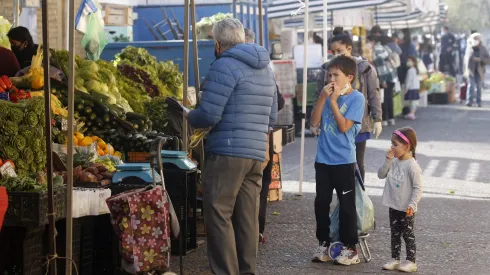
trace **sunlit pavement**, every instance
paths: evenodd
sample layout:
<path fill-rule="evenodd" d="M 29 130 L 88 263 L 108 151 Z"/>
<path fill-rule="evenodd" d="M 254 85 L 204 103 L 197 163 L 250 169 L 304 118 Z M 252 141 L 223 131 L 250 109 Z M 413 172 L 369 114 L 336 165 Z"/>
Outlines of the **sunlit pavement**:
<path fill-rule="evenodd" d="M 379 139 L 368 141 L 366 156 L 366 187 L 375 207 L 377 229 L 370 231 L 371 235 L 368 241 L 373 255 L 372 262 L 349 267 L 310 263 L 314 247 L 317 243 L 315 237 L 315 222 L 313 206 L 315 187 L 315 174 L 313 165 L 316 151 L 316 138 L 306 138 L 305 149 L 304 181 L 302 186 L 303 196 L 297 196 L 299 188 L 299 170 L 300 142 L 298 138 L 294 144 L 286 146 L 283 151 L 283 189 L 285 193 L 283 201 L 269 204 L 266 232 L 268 239 L 266 244 L 260 246 L 257 274 L 390 274 L 381 270 L 382 263 L 390 259 L 390 239 L 387 208 L 381 205 L 381 196 L 384 182 L 377 179 L 376 170 L 383 163 L 385 152 L 390 145 L 391 134 L 396 127 L 411 126 L 417 131 L 418 136 L 417 159 L 424 172 L 424 195 L 420 204 L 416 220 L 417 258 L 420 274 L 489 274 L 490 264 L 486 264 L 490 251 L 490 90 L 486 90 L 483 97 L 484 108 L 470 108 L 457 104 L 419 108 L 416 121 L 398 120 L 396 126 L 385 127 Z M 185 257 L 185 274 L 210 274 L 207 263 L 205 246 Z"/>

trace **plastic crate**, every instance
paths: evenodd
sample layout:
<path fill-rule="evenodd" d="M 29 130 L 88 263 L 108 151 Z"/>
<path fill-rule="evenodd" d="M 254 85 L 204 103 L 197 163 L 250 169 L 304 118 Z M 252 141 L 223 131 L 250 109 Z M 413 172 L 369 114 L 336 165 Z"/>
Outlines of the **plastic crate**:
<path fill-rule="evenodd" d="M 9 205 L 4 220 L 4 226 L 14 226 L 37 227 L 48 224 L 48 194 L 45 190 L 44 192 L 8 192 Z M 66 190 L 65 186 L 59 186 L 54 189 L 54 200 L 56 219 L 61 219 L 65 217 L 65 200 Z"/>
<path fill-rule="evenodd" d="M 149 162 L 148 157 L 149 159 L 150 153 L 148 152 L 127 152 L 125 162 L 132 163 L 145 162 L 143 163 Z"/>
<path fill-rule="evenodd" d="M 25 275 L 41 275 L 45 274 L 44 266 L 45 258 L 47 251 L 47 238 L 44 225 L 40 227 L 33 228 L 17 227 L 4 227 L 0 235 L 0 241 L 2 248 L 0 251 L 0 274 Z"/>

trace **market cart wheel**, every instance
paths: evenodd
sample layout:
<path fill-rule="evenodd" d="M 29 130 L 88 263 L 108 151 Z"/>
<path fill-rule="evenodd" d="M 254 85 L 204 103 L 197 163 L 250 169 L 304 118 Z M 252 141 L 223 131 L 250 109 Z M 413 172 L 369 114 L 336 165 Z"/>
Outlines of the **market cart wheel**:
<path fill-rule="evenodd" d="M 361 233 L 359 237 L 360 241 L 359 246 L 360 244 L 361 251 L 363 255 L 365 262 L 367 263 L 371 261 L 371 253 L 369 247 L 367 243 L 367 239 L 370 235 L 367 233 Z"/>

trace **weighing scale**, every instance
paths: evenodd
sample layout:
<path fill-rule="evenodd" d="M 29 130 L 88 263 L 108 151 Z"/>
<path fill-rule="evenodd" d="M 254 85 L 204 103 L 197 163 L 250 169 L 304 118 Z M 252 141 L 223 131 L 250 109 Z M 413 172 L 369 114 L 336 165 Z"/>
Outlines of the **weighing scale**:
<path fill-rule="evenodd" d="M 163 169 L 177 169 L 187 171 L 191 171 L 196 169 L 197 165 L 187 157 L 187 152 L 183 151 L 178 151 L 162 150 L 161 152 L 163 165 Z"/>
<path fill-rule="evenodd" d="M 138 184 L 147 185 L 153 183 L 152 173 L 150 163 L 125 163 L 116 166 L 117 172 L 113 176 L 113 184 Z M 197 168 L 196 164 L 187 157 L 187 152 L 181 151 L 162 150 L 161 153 L 162 156 L 163 170 L 174 170 L 191 171 Z M 161 180 L 157 170 L 154 178 L 158 182 Z"/>

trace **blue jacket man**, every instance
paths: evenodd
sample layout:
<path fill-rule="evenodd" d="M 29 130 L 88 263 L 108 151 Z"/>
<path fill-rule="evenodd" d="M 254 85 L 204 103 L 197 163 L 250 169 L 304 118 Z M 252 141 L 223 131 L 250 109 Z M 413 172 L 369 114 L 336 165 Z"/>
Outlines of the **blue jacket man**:
<path fill-rule="evenodd" d="M 265 159 L 268 133 L 277 116 L 277 100 L 276 87 L 272 70 L 269 65 L 270 61 L 268 50 L 260 46 L 245 43 L 245 35 L 243 26 L 238 19 L 225 19 L 213 25 L 213 36 L 215 40 L 215 53 L 217 60 L 213 63 L 201 89 L 201 98 L 199 107 L 188 114 L 188 122 L 195 128 L 212 128 L 206 140 L 206 159 L 203 175 L 203 193 L 204 219 L 207 231 L 208 257 L 213 274 L 255 274 L 257 249 L 259 237 L 258 222 L 257 218 L 262 177 L 262 164 Z"/>

